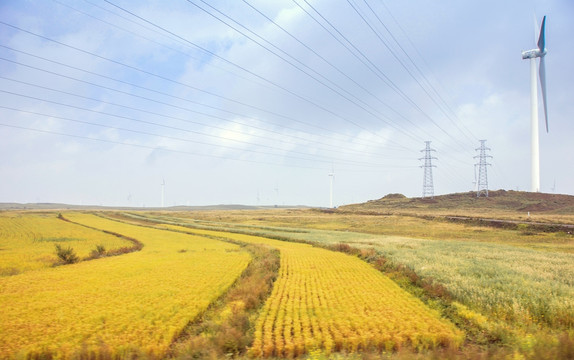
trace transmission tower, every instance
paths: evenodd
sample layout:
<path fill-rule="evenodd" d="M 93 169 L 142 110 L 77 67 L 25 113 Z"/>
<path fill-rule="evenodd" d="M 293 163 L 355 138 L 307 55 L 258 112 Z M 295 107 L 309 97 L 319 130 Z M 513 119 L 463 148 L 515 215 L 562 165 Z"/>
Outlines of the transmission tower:
<path fill-rule="evenodd" d="M 437 150 L 431 149 L 430 145 L 431 141 L 425 141 L 426 146 L 425 149 L 421 150 L 425 154 L 423 158 L 419 158 L 419 160 L 424 160 L 424 165 L 421 165 L 422 168 L 424 168 L 423 189 L 422 197 L 425 198 L 427 197 L 434 198 L 434 188 L 433 183 L 432 168 L 437 166 L 432 165 L 432 160 L 438 160 L 437 158 L 432 156 L 432 152 Z"/>
<path fill-rule="evenodd" d="M 487 158 L 491 158 L 493 156 L 487 155 L 487 151 L 490 151 L 491 149 L 485 146 L 486 140 L 480 140 L 481 146 L 475 149 L 476 151 L 480 151 L 479 155 L 473 157 L 479 159 L 479 162 L 475 166 L 475 171 L 477 166 L 479 168 L 478 172 L 477 191 L 477 197 L 483 195 L 488 198 L 488 187 L 487 166 L 492 165 L 487 162 Z"/>

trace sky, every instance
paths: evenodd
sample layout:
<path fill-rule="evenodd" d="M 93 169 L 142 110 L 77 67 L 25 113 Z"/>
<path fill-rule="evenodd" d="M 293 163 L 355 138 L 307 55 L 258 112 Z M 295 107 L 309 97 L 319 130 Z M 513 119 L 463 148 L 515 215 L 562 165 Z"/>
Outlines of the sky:
<path fill-rule="evenodd" d="M 434 195 L 476 190 L 480 141 L 485 139 L 488 189 L 530 191 L 530 62 L 521 58 L 521 51 L 535 48 L 542 16 L 546 15 L 546 63 L 549 129 L 547 134 L 539 104 L 541 192 L 574 195 L 574 42 L 574 2 L 569 0 L 403 1 L 367 0 L 157 0 L 143 1 L 121 0 L 3 0 L 0 9 L 0 202 L 157 207 L 162 206 L 233 204 L 330 206 L 332 189 L 334 207 L 377 199 L 394 192 L 411 197 L 422 197 L 426 141 L 430 141 Z"/>

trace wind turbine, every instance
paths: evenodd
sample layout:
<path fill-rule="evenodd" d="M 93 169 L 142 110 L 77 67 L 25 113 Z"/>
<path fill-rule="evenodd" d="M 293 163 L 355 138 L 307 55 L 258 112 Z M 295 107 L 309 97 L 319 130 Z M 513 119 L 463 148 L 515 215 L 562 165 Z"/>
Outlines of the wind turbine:
<path fill-rule="evenodd" d="M 334 208 L 333 203 L 333 187 L 334 173 L 334 169 L 332 169 L 332 170 L 328 175 L 330 178 L 330 207 L 331 209 Z"/>
<path fill-rule="evenodd" d="M 166 180 L 162 179 L 161 190 L 161 206 L 163 209 L 164 205 L 165 191 L 165 181 Z"/>
<path fill-rule="evenodd" d="M 531 77 L 531 192 L 540 192 L 540 171 L 539 148 L 538 100 L 537 79 L 538 76 L 540 80 L 545 119 L 546 127 L 548 133 L 547 99 L 546 88 L 545 61 L 545 56 L 547 52 L 545 45 L 545 24 L 546 16 L 544 16 L 541 27 L 536 49 L 521 52 L 523 59 L 530 59 Z M 540 62 L 538 75 L 536 73 L 536 58 L 540 58 Z"/>

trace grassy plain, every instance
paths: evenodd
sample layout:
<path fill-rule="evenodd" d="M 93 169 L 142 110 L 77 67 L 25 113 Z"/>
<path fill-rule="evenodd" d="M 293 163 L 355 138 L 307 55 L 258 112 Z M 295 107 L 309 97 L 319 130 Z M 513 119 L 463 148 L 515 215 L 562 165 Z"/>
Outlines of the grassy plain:
<path fill-rule="evenodd" d="M 0 358 L 78 358 L 89 356 L 96 358 L 121 358 L 149 356 L 163 357 L 174 340 L 187 324 L 202 312 L 231 285 L 248 265 L 251 256 L 237 245 L 206 238 L 124 224 L 88 214 L 68 213 L 66 217 L 79 223 L 133 237 L 144 243 L 144 248 L 139 252 L 3 277 L 0 281 Z"/>

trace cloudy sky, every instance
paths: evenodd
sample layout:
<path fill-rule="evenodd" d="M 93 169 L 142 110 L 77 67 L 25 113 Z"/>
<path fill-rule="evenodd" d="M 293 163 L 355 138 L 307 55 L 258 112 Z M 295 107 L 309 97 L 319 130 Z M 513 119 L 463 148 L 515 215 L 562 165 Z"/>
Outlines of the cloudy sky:
<path fill-rule="evenodd" d="M 574 195 L 574 4 L 571 0 L 401 1 L 365 0 L 166 0 L 142 1 L 120 0 L 5 0 L 0 3 L 0 202 L 51 202 L 152 207 L 161 205 L 162 185 L 165 181 L 165 205 L 243 204 L 329 206 L 330 173 L 334 173 L 334 205 L 374 200 L 392 192 L 421 197 L 423 184 L 422 158 L 426 140 L 432 142 L 434 194 L 473 191 L 479 140 L 487 140 L 489 189 L 530 190 L 530 67 L 520 52 L 535 47 L 535 22 L 547 15 L 547 71 L 549 134 L 540 122 L 541 191 Z"/>

